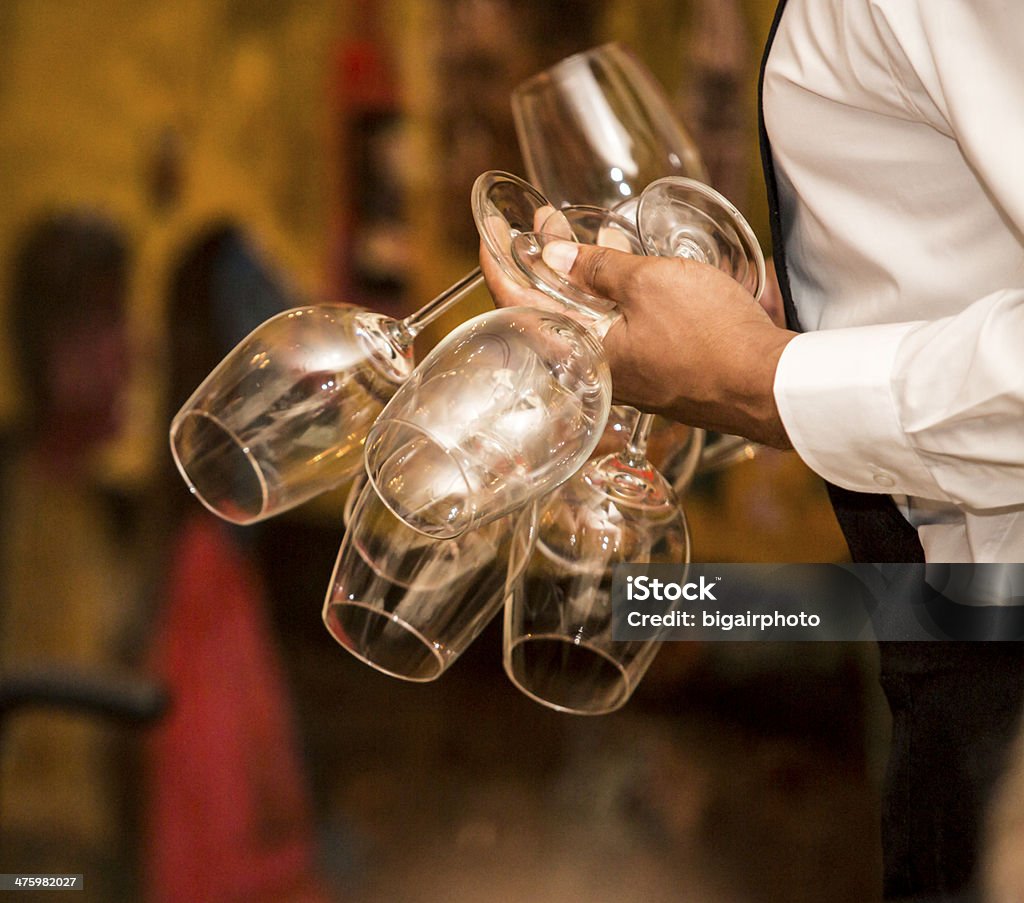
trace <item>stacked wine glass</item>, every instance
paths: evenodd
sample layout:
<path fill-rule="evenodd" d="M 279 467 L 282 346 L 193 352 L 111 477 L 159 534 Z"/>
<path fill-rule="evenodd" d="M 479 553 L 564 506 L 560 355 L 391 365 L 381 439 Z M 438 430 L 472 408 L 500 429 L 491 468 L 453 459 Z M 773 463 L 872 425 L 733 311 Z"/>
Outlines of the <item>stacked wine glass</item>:
<path fill-rule="evenodd" d="M 685 440 L 659 473 L 646 452 L 655 417 L 611 405 L 613 387 L 601 340 L 619 316 L 611 301 L 585 293 L 544 263 L 543 248 L 553 239 L 607 245 L 630 253 L 691 258 L 722 268 L 757 297 L 764 285 L 764 262 L 754 235 L 736 208 L 704 183 L 700 157 L 656 80 L 628 50 L 611 43 L 567 59 L 516 88 L 512 100 L 517 133 L 532 184 L 508 173 L 484 172 L 473 187 L 472 210 L 483 244 L 507 277 L 546 296 L 544 305 L 493 310 L 462 323 L 416 364 L 413 358 L 414 336 L 482 281 L 478 268 L 404 321 L 350 306 L 317 305 L 284 312 L 252 332 L 201 384 L 171 423 L 173 457 L 191 490 L 207 508 L 226 520 L 246 525 L 275 515 L 354 479 L 345 513 L 345 531 L 323 609 L 323 622 L 342 647 L 383 672 L 416 682 L 438 678 L 504 605 L 504 670 L 529 697 L 563 712 L 608 713 L 624 705 L 656 654 L 657 643 L 615 640 L 612 629 L 611 583 L 617 564 L 688 564 L 691 544 L 680 497 L 706 453 L 702 431 L 685 430 Z"/>

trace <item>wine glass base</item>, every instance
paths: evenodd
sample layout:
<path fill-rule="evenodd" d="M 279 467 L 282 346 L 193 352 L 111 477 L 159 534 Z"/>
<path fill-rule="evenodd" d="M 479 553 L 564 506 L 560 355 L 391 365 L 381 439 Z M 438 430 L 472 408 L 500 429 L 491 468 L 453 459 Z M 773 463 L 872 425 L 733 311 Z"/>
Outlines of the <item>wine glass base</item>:
<path fill-rule="evenodd" d="M 677 502 L 666 480 L 648 461 L 644 460 L 637 466 L 632 465 L 620 454 L 607 455 L 603 458 L 590 462 L 580 474 L 591 488 L 616 503 L 656 512 L 663 510 L 674 510 Z"/>
<path fill-rule="evenodd" d="M 668 177 L 656 180 L 644 189 L 637 208 L 637 227 L 647 253 L 652 256 L 685 258 L 702 262 L 721 270 L 733 278 L 757 299 L 765 287 L 766 273 L 764 258 L 757 239 L 747 221 L 731 202 L 708 185 L 690 178 Z"/>
<path fill-rule="evenodd" d="M 513 174 L 497 171 L 489 171 L 479 175 L 472 189 L 472 205 L 475 224 L 485 246 L 507 276 L 520 285 L 526 284 L 524 277 L 512 259 L 511 244 L 516 235 L 535 230 L 538 211 L 547 209 L 554 213 L 554 207 L 533 186 Z"/>

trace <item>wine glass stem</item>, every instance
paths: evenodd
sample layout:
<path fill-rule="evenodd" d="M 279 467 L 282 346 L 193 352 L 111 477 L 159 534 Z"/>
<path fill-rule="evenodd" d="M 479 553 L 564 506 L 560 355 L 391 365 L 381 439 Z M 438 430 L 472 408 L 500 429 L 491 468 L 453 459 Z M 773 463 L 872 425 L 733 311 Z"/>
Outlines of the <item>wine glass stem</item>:
<path fill-rule="evenodd" d="M 640 467 L 646 460 L 646 452 L 649 436 L 656 416 L 648 413 L 641 413 L 638 417 L 628 440 L 623 456 L 627 464 L 634 467 Z"/>
<path fill-rule="evenodd" d="M 448 288 L 415 312 L 396 324 L 399 335 L 410 343 L 423 329 L 457 303 L 467 294 L 478 286 L 484 280 L 481 269 L 476 267 Z"/>

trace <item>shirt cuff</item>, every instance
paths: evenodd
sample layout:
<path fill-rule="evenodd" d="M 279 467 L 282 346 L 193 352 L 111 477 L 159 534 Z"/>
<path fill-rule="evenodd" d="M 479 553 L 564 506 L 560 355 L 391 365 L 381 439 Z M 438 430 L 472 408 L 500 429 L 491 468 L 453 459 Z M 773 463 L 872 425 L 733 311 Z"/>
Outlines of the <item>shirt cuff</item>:
<path fill-rule="evenodd" d="M 894 361 L 902 339 L 918 323 L 898 323 L 825 330 L 800 334 L 788 343 L 779 361 L 774 382 L 774 393 L 780 416 L 794 449 L 811 469 L 830 482 L 850 490 L 873 493 L 902 494 L 940 500 L 946 499 L 902 430 L 893 384 Z"/>

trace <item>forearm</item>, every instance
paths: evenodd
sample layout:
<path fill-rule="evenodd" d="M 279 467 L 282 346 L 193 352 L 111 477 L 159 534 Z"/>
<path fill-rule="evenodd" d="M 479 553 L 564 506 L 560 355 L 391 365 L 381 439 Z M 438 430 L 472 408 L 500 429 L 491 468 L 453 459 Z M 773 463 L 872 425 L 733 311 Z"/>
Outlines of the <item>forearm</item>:
<path fill-rule="evenodd" d="M 683 423 L 719 432 L 740 435 L 757 442 L 781 449 L 792 447 L 780 415 L 774 392 L 776 369 L 783 350 L 797 334 L 766 323 L 757 323 L 720 331 L 716 334 L 678 339 L 666 330 L 667 347 L 660 356 L 662 365 L 652 374 L 638 372 L 633 362 L 639 357 L 638 353 L 622 355 L 617 348 L 613 359 L 613 388 L 616 402 L 635 406 Z M 696 354 L 709 362 L 694 370 L 685 359 Z M 613 328 L 609 344 L 616 341 Z"/>

